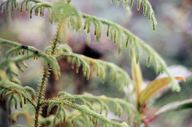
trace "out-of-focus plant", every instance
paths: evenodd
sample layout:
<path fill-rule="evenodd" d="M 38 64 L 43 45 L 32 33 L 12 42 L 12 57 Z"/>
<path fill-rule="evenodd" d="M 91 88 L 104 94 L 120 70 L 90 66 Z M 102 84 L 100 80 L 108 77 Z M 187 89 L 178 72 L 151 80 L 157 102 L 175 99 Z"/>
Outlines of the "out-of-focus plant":
<path fill-rule="evenodd" d="M 188 108 L 191 108 L 192 104 L 192 100 L 191 99 L 182 101 L 180 102 L 176 102 L 168 104 L 157 111 L 153 117 L 149 119 L 147 119 L 145 115 L 145 111 L 147 108 L 148 102 L 150 98 L 160 90 L 166 86 L 170 84 L 169 78 L 165 77 L 160 78 L 156 79 L 148 84 L 143 90 L 142 88 L 143 80 L 141 71 L 139 66 L 140 65 L 136 63 L 135 57 L 133 57 L 132 60 L 132 74 L 134 87 L 136 95 L 136 103 L 137 109 L 140 113 L 142 120 L 144 123 L 148 123 L 155 119 L 155 118 L 161 114 L 172 110 L 176 110 Z M 181 77 L 177 76 L 176 75 L 175 79 L 181 81 L 185 81 L 185 79 Z"/>
<path fill-rule="evenodd" d="M 28 126 L 32 126 L 33 123 L 35 127 L 42 126 L 54 126 L 56 125 L 63 126 L 67 123 L 76 126 L 98 126 L 99 121 L 102 122 L 102 126 L 106 127 L 113 126 L 124 127 L 131 126 L 131 121 L 135 122 L 139 125 L 143 123 L 147 123 L 152 120 L 147 120 L 144 113 L 146 108 L 146 105 L 150 97 L 159 90 L 168 84 L 172 82 L 172 90 L 176 91 L 180 91 L 180 88 L 176 80 L 186 80 L 180 77 L 174 77 L 170 74 L 164 61 L 152 48 L 135 35 L 126 29 L 112 22 L 79 12 L 70 4 L 70 0 L 63 2 L 56 2 L 52 4 L 44 1 L 34 0 L 25 0 L 20 3 L 15 0 L 8 0 L 1 3 L 0 7 L 2 11 L 5 4 L 6 6 L 7 18 L 9 23 L 11 23 L 11 9 L 18 8 L 22 13 L 24 4 L 25 4 L 26 11 L 29 11 L 31 19 L 34 10 L 36 17 L 40 11 L 40 16 L 43 17 L 45 8 L 49 10 L 49 19 L 50 23 L 54 22 L 58 24 L 57 30 L 52 44 L 45 49 L 45 51 L 41 51 L 31 46 L 24 45 L 8 40 L 0 39 L 0 46 L 5 45 L 9 45 L 13 47 L 6 52 L 5 59 L 0 61 L 0 88 L 1 97 L 6 101 L 11 120 L 15 121 L 17 116 L 22 114 L 27 118 Z M 46 87 L 46 83 L 50 75 L 50 71 L 53 72 L 53 75 L 56 80 L 60 78 L 60 69 L 57 60 L 61 58 L 65 58 L 72 64 L 72 68 L 76 68 L 76 73 L 79 72 L 80 67 L 82 67 L 83 74 L 88 80 L 92 70 L 91 66 L 97 71 L 97 75 L 104 81 L 108 71 L 106 70 L 110 70 L 109 74 L 111 79 L 118 83 L 121 90 L 132 82 L 127 73 L 123 69 L 112 63 L 87 57 L 79 54 L 73 53 L 71 48 L 64 42 L 60 38 L 66 37 L 66 33 L 61 30 L 64 27 L 68 26 L 69 28 L 78 32 L 87 32 L 89 35 L 92 23 L 95 27 L 94 35 L 95 35 L 97 41 L 100 39 L 102 31 L 102 26 L 107 26 L 107 36 L 109 36 L 114 43 L 118 45 L 118 53 L 120 54 L 123 47 L 128 48 L 130 52 L 129 54 L 132 60 L 132 75 L 134 87 L 134 91 L 136 94 L 136 99 L 134 100 L 134 104 L 129 103 L 126 99 L 112 98 L 104 96 L 95 96 L 91 94 L 85 93 L 82 95 L 72 95 L 64 91 L 59 92 L 57 97 L 44 100 L 43 95 Z M 21 82 L 17 77 L 19 74 L 19 70 L 24 71 L 20 64 L 27 68 L 25 61 L 32 58 L 35 59 L 42 58 L 44 65 L 44 69 L 38 91 L 37 92 L 29 86 L 23 87 Z M 140 55 L 141 48 L 145 50 L 148 53 L 147 66 L 150 66 L 151 60 L 153 60 L 156 73 L 165 71 L 168 76 L 169 77 L 158 79 L 152 82 L 143 90 L 141 90 L 142 78 L 142 74 L 139 65 Z M 137 8 L 139 11 L 142 1 L 144 16 L 148 11 L 148 17 L 151 21 L 153 26 L 153 30 L 155 30 L 157 24 L 153 10 L 148 0 L 138 0 Z M 121 117 L 122 112 L 126 112 L 128 117 L 127 121 L 121 122 L 111 120 L 107 118 L 109 110 L 113 112 L 120 117 Z M 33 109 L 33 114 L 28 113 L 27 110 L 11 113 L 11 107 L 14 103 L 17 110 L 18 101 L 21 108 L 22 108 L 24 104 L 31 106 L 28 108 Z M 163 108 L 154 115 L 157 116 L 166 111 L 174 109 L 178 107 L 181 108 L 190 107 L 191 101 L 188 102 L 184 102 L 174 105 L 175 107 L 171 109 L 167 108 Z M 40 116 L 42 108 L 47 105 L 48 106 L 47 113 L 47 117 L 44 118 Z M 54 106 L 57 106 L 56 114 L 49 114 Z M 128 5 L 128 0 L 121 0 L 126 9 Z M 134 0 L 130 0 L 130 7 L 134 6 L 133 5 Z M 113 104 L 113 109 L 108 105 Z M 101 114 L 105 109 L 105 115 Z M 119 4 L 120 0 L 115 2 Z M 115 1 L 111 0 L 112 4 Z M 132 96 L 131 94 L 125 96 Z"/>

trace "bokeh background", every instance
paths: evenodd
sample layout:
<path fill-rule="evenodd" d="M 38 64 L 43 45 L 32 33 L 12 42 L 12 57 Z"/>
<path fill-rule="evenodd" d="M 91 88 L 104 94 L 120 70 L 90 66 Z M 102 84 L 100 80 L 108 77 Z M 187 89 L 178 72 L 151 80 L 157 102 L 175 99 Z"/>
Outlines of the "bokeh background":
<path fill-rule="evenodd" d="M 72 0 L 71 4 L 75 6 L 79 11 L 105 19 L 119 24 L 128 29 L 143 40 L 157 51 L 167 63 L 168 66 L 175 65 L 183 66 L 184 69 L 189 70 L 185 73 L 187 76 L 192 68 L 192 0 L 149 0 L 153 7 L 158 23 L 155 33 L 152 29 L 151 23 L 146 16 L 143 16 L 142 6 L 138 12 L 137 7 L 137 2 L 135 1 L 131 11 L 126 12 L 121 3 L 119 6 L 110 3 L 110 0 Z M 16 9 L 11 12 L 12 23 L 9 25 L 6 17 L 5 8 L 4 6 L 4 10 L 0 15 L 0 37 L 24 44 L 33 46 L 40 50 L 44 50 L 53 40 L 54 34 L 56 30 L 56 24 L 50 24 L 48 18 L 48 11 L 45 11 L 45 18 L 33 15 L 32 19 L 29 18 L 28 12 L 24 11 L 20 14 Z M 65 35 L 61 36 L 61 40 L 67 42 L 72 48 L 74 52 L 98 59 L 102 59 L 116 64 L 124 69 L 131 75 L 131 62 L 128 49 L 123 49 L 121 55 L 118 55 L 118 50 L 116 45 L 114 45 L 106 35 L 106 29 L 104 26 L 102 36 L 99 42 L 96 42 L 94 35 L 93 37 L 94 30 L 93 28 L 90 35 L 74 32 L 66 28 L 63 28 Z M 50 78 L 45 97 L 51 97 L 56 96 L 58 91 L 64 90 L 72 94 L 81 94 L 86 91 L 95 95 L 105 95 L 111 97 L 123 97 L 124 93 L 118 91 L 119 86 L 112 81 L 107 77 L 104 84 L 101 83 L 101 79 L 97 77 L 95 73 L 91 73 L 91 77 L 88 82 L 83 76 L 82 73 L 76 74 L 74 70 L 71 69 L 71 65 L 67 63 L 65 59 L 60 59 L 59 63 L 61 67 L 62 73 L 60 80 L 56 82 L 51 79 Z M 192 109 L 186 109 L 186 110 L 170 112 L 162 115 L 149 124 L 152 127 L 192 127 Z M 192 79 L 189 75 L 186 83 L 181 83 L 181 92 L 177 93 L 169 90 L 154 103 L 147 111 L 147 117 L 151 117 L 155 111 L 156 111 L 162 106 L 173 101 L 192 98 Z M 41 60 L 30 61 L 27 62 L 29 69 L 25 69 L 25 73 L 20 73 L 20 79 L 24 85 L 28 85 L 36 89 L 43 71 Z M 143 53 L 140 63 L 144 79 L 150 81 L 154 80 L 157 76 L 154 71 L 153 66 L 146 67 L 147 54 Z M 2 49 L 0 57 L 0 61 L 4 59 L 5 52 L 9 47 L 5 45 Z M 173 74 L 178 74 L 182 72 L 175 67 Z M 91 40 L 90 45 L 87 45 L 87 40 Z"/>

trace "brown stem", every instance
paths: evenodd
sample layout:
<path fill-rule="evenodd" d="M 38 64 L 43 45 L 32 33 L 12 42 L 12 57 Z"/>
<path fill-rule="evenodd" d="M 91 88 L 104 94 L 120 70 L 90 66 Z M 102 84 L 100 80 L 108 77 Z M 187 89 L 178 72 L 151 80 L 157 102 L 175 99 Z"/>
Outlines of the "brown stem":
<path fill-rule="evenodd" d="M 39 106 L 41 102 L 42 92 L 43 94 L 44 89 L 43 89 L 45 82 L 46 81 L 49 74 L 50 73 L 47 73 L 44 69 L 44 72 L 40 87 L 39 92 L 37 103 L 36 109 L 35 120 L 35 127 L 38 127 L 38 118 L 39 114 L 40 106 Z"/>
<path fill-rule="evenodd" d="M 48 70 L 44 70 L 43 77 L 41 81 L 41 85 L 40 86 L 38 98 L 36 107 L 35 120 L 35 127 L 38 127 L 38 120 L 39 112 L 41 107 L 40 107 L 42 96 L 42 95 L 44 92 L 44 86 L 46 82 L 49 75 L 50 74 L 46 71 Z M 60 21 L 60 23 L 58 25 L 57 31 L 55 36 L 54 41 L 52 46 L 51 55 L 54 55 L 55 53 L 56 46 L 58 41 L 61 28 L 62 24 L 62 21 Z M 48 66 L 50 70 L 50 66 L 48 64 Z"/>

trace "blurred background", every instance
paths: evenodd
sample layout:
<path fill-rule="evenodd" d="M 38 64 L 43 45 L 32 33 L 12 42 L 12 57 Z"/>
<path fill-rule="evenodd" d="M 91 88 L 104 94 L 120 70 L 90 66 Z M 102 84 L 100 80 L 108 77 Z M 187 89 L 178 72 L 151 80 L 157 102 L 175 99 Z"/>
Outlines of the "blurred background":
<path fill-rule="evenodd" d="M 187 82 L 183 83 L 180 83 L 181 87 L 181 92 L 177 93 L 169 90 L 152 105 L 147 112 L 147 117 L 151 117 L 159 108 L 168 103 L 174 101 L 192 98 L 192 79 L 189 75 L 192 68 L 192 0 L 149 0 L 153 7 L 158 24 L 155 33 L 152 29 L 152 25 L 147 16 L 143 16 L 143 7 L 138 12 L 137 7 L 137 2 L 135 1 L 131 11 L 126 12 L 121 2 L 119 6 L 110 3 L 110 0 L 72 0 L 71 4 L 75 6 L 79 11 L 105 19 L 117 23 L 126 28 L 139 37 L 156 50 L 162 57 L 166 61 L 168 66 L 177 65 L 172 67 L 173 73 L 175 75 L 179 74 L 183 71 L 186 72 L 182 75 L 187 77 Z M 7 39 L 18 42 L 22 44 L 33 46 L 40 50 L 44 50 L 53 40 L 56 29 L 56 24 L 49 24 L 48 10 L 45 10 L 45 18 L 33 15 L 33 19 L 29 19 L 29 15 L 23 7 L 23 13 L 19 13 L 16 8 L 11 13 L 12 22 L 10 26 L 6 17 L 5 6 L 0 16 L 0 38 Z M 65 61 L 67 59 L 60 59 L 59 62 L 61 68 L 62 74 L 59 81 L 54 81 L 54 79 L 50 78 L 46 91 L 45 97 L 47 98 L 56 96 L 58 91 L 64 90 L 72 94 L 81 94 L 86 91 L 95 95 L 105 95 L 111 97 L 124 97 L 124 93 L 118 91 L 119 86 L 112 81 L 107 77 L 104 84 L 101 83 L 101 79 L 96 76 L 96 72 L 91 73 L 90 81 L 88 81 L 84 78 L 82 73 L 75 74 L 75 70 L 71 69 L 71 65 Z M 106 35 L 106 27 L 103 27 L 103 31 L 102 36 L 99 42 L 97 42 L 93 34 L 95 29 L 91 29 L 91 35 L 86 35 L 81 33 L 77 33 L 66 28 L 63 28 L 66 34 L 66 35 L 61 36 L 61 40 L 65 40 L 72 48 L 75 53 L 79 53 L 93 58 L 106 60 L 106 61 L 114 63 L 121 67 L 131 75 L 131 61 L 129 57 L 129 50 L 124 48 L 120 56 L 118 53 L 117 45 L 114 45 Z M 162 115 L 149 124 L 152 127 L 192 127 L 192 112 L 191 108 L 186 110 L 170 112 Z M 25 69 L 25 73 L 20 73 L 20 79 L 24 85 L 28 85 L 36 89 L 43 71 L 41 60 L 29 60 L 27 63 L 30 69 Z M 157 76 L 154 71 L 153 66 L 146 67 L 147 54 L 143 52 L 140 63 L 144 79 L 147 82 L 154 80 Z M 0 56 L 0 61 L 4 60 L 5 51 L 11 47 L 3 46 Z M 90 45 L 87 45 L 87 40 L 91 40 Z"/>

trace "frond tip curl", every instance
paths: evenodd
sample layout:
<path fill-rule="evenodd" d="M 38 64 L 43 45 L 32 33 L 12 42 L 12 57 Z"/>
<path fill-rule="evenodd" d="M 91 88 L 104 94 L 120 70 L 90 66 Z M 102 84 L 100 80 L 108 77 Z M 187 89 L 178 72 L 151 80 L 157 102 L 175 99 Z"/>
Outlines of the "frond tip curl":
<path fill-rule="evenodd" d="M 157 23 L 153 9 L 149 1 L 147 0 L 137 0 L 137 9 L 140 10 L 141 4 L 142 2 L 143 6 L 143 13 L 144 17 L 147 13 L 148 10 L 148 19 L 151 20 L 153 28 L 154 32 L 155 31 Z M 133 7 L 134 0 L 130 0 L 130 3 L 129 2 L 129 0 L 122 0 L 122 2 L 126 9 L 128 6 L 128 2 L 130 4 L 130 9 L 131 8 Z M 121 1 L 120 0 L 116 0 L 116 4 L 119 5 L 117 4 Z M 114 3 L 114 0 L 111 0 L 111 3 Z"/>

